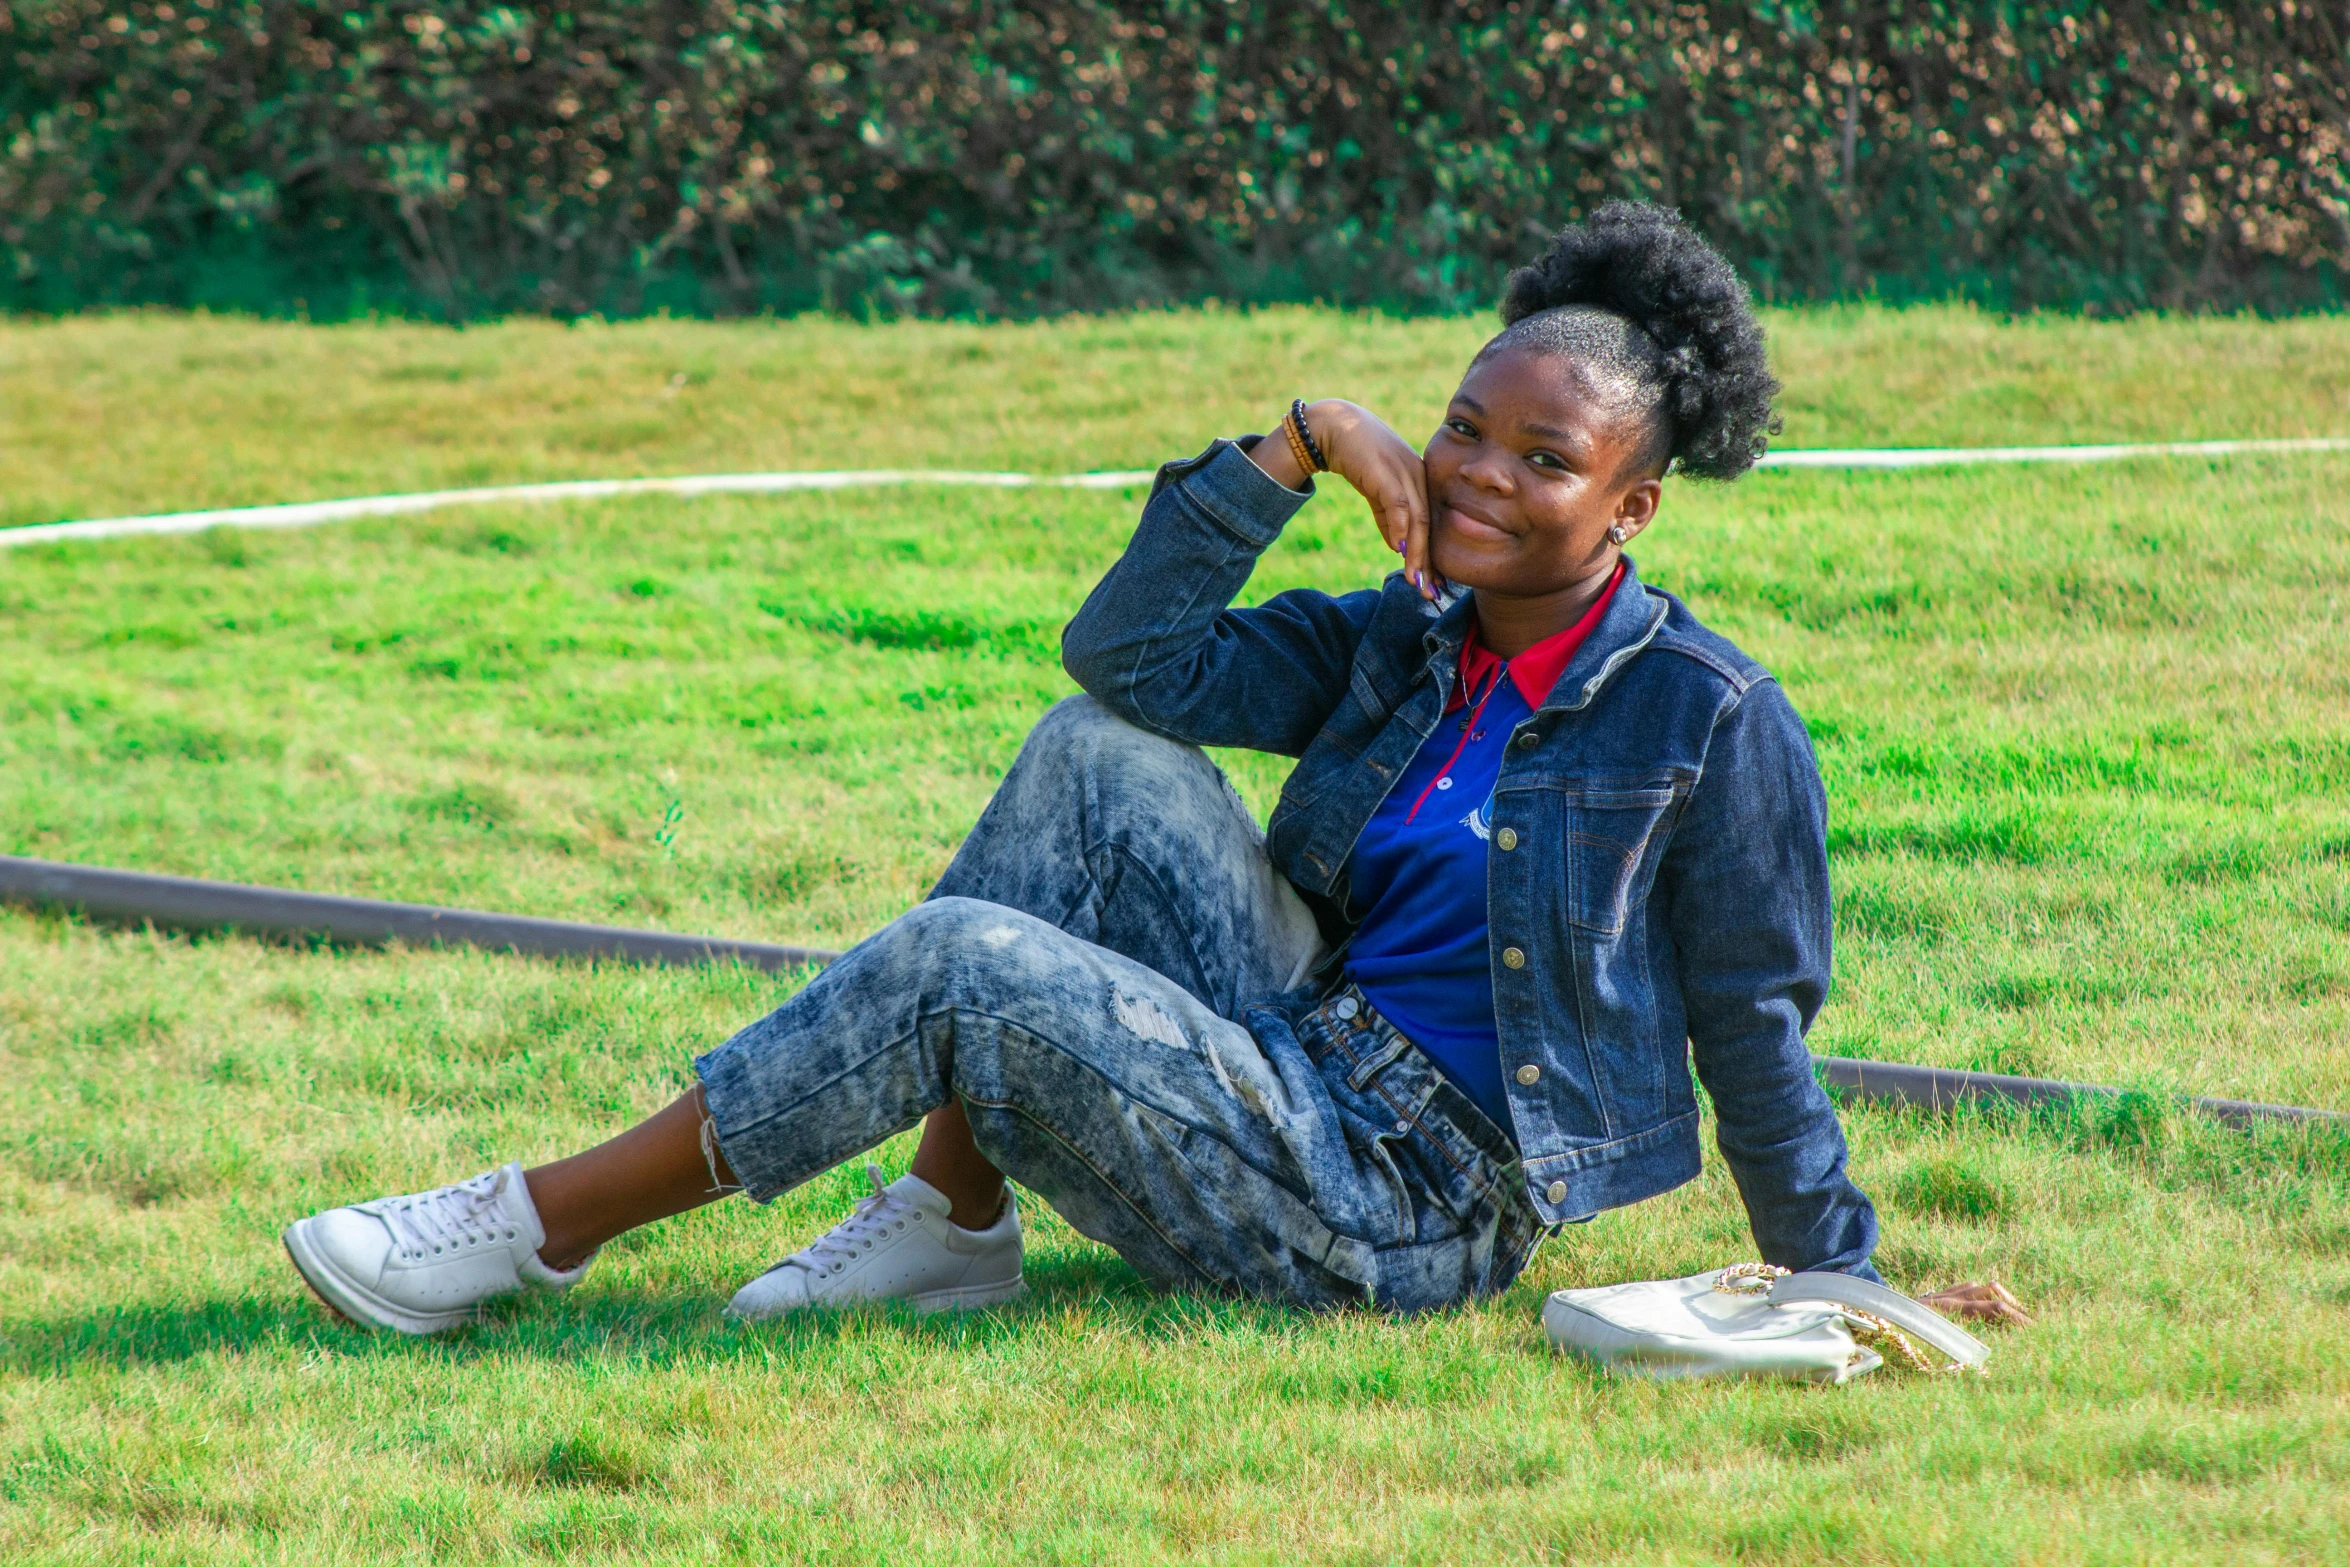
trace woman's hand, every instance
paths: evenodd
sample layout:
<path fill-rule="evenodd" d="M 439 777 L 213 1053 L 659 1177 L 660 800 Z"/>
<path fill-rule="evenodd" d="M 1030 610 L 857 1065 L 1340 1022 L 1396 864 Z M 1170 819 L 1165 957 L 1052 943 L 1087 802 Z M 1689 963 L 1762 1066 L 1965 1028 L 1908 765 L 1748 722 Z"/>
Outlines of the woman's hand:
<path fill-rule="evenodd" d="M 1306 422 L 1331 471 L 1343 478 L 1363 496 L 1386 544 L 1402 556 L 1405 573 L 1426 598 L 1434 599 L 1439 582 L 1429 562 L 1429 512 L 1421 454 L 1373 413 L 1351 402 L 1329 398 L 1307 405 Z M 1301 487 L 1307 477 L 1278 426 L 1255 446 L 1251 459 L 1270 476 L 1292 490 Z"/>
<path fill-rule="evenodd" d="M 1955 1285 L 1918 1297 L 1921 1303 L 1946 1316 L 2021 1326 L 2033 1326 L 2033 1319 L 2018 1300 L 1997 1280 Z"/>

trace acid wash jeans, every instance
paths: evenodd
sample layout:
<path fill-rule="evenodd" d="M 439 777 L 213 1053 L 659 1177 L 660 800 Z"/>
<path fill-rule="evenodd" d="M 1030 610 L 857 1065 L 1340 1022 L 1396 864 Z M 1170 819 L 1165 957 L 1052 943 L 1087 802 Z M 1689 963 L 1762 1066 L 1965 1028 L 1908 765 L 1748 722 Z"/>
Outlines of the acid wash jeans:
<path fill-rule="evenodd" d="M 1232 1292 L 1314 1308 L 1365 1303 L 1410 1313 L 1505 1289 L 1543 1236 L 1510 1140 L 1350 987 L 1310 981 L 1322 944 L 1311 913 L 1268 861 L 1259 830 L 1222 774 L 1199 749 L 1145 734 L 1081 695 L 1046 714 L 930 898 L 857 946 L 777 1010 L 695 1061 L 720 1148 L 750 1196 L 764 1202 L 962 1099 L 978 1148 L 1001 1170 L 1162 1288 Z"/>

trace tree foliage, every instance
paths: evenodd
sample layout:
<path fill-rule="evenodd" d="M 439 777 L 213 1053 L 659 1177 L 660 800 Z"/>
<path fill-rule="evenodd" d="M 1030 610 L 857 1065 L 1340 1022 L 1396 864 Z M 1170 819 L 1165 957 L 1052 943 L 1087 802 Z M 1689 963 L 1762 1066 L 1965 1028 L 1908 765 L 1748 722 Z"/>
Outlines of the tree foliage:
<path fill-rule="evenodd" d="M 140 300 L 332 314 L 376 307 L 460 318 L 513 310 L 730 312 L 799 308 L 1012 314 L 1182 298 L 1320 298 L 1422 310 L 1484 305 L 1545 232 L 1615 194 L 1681 206 L 1771 299 L 1962 294 L 2014 307 L 2302 306 L 2340 301 L 2350 274 L 2350 9 L 2340 0 L 2072 4 L 1897 0 L 1821 4 L 1306 0 L 874 4 L 835 0 L 596 0 L 578 5 L 362 0 L 0 0 L 0 304 L 39 309 Z"/>

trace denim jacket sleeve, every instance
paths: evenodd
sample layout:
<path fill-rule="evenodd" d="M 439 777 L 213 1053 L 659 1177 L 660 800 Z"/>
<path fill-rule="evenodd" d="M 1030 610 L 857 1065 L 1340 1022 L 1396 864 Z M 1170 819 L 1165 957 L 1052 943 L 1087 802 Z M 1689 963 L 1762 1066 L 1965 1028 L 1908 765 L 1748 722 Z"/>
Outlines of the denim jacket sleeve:
<path fill-rule="evenodd" d="M 1847 1272 L 1872 1280 L 1877 1227 L 1873 1207 L 1846 1175 L 1847 1149 L 1834 1108 L 1814 1076 L 1805 1036 L 1829 989 L 1832 915 L 1825 842 L 1826 798 L 1807 736 L 1779 685 L 1766 677 L 1749 688 L 1711 736 L 1701 774 L 1662 866 L 1694 1065 L 1715 1110 L 1718 1144 L 1740 1190 L 1763 1259 L 1789 1268 Z"/>
<path fill-rule="evenodd" d="M 1378 597 L 1369 591 L 1337 597 L 1306 590 L 1285 591 L 1255 609 L 1230 608 L 1262 553 L 1312 492 L 1289 491 L 1257 467 L 1238 443 L 1219 440 L 1199 457 L 1162 468 L 1127 550 L 1094 589 L 1062 634 L 1063 666 L 1082 688 L 1120 716 L 1152 732 L 1192 744 L 1238 747 L 1294 756 L 1303 752 L 1345 694 L 1353 659 Z"/>

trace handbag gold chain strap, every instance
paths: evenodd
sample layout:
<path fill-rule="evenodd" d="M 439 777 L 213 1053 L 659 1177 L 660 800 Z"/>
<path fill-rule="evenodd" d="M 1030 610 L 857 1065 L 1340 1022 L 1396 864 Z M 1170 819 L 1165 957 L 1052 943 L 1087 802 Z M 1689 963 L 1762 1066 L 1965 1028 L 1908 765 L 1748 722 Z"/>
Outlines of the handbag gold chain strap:
<path fill-rule="evenodd" d="M 1907 1333 L 1877 1315 L 1838 1303 L 1834 1308 L 1845 1320 L 1855 1340 L 1891 1360 L 1897 1356 L 1912 1369 L 1929 1374 L 1955 1373 L 1965 1369 L 1955 1360 L 1946 1365 L 1935 1364 Z M 1777 1280 L 1790 1276 L 1791 1269 L 1760 1262 L 1749 1262 L 1724 1269 L 1711 1286 L 1716 1292 L 1743 1298 L 1766 1297 Z"/>
<path fill-rule="evenodd" d="M 1723 1269 L 1711 1287 L 1717 1292 L 1734 1296 L 1751 1297 L 1767 1295 L 1776 1280 L 1789 1276 L 1793 1270 L 1761 1262 L 1740 1263 Z"/>

